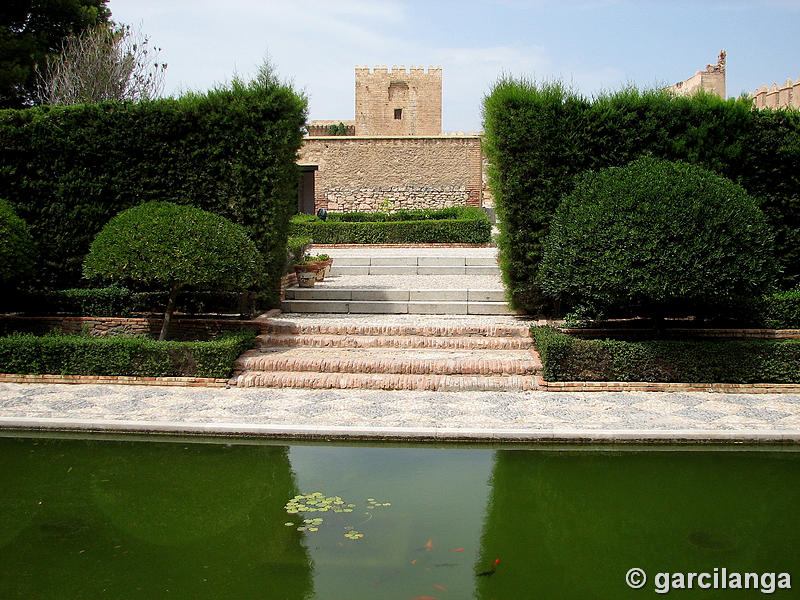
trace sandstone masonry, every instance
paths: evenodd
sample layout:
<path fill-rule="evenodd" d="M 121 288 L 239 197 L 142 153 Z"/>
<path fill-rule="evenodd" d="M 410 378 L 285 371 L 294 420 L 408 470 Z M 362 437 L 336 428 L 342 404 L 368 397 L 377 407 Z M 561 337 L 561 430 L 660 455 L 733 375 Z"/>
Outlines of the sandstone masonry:
<path fill-rule="evenodd" d="M 483 158 L 479 136 L 389 137 L 327 136 L 305 138 L 300 156 L 300 163 L 318 165 L 315 184 L 315 211 L 322 207 L 334 212 L 371 211 L 425 208 L 436 209 L 463 205 L 481 206 Z"/>
<path fill-rule="evenodd" d="M 484 175 L 484 159 L 479 135 L 442 135 L 442 67 L 391 67 L 360 67 L 355 67 L 356 104 L 354 121 L 312 121 L 308 128 L 310 135 L 305 138 L 298 163 L 314 170 L 313 195 L 314 212 L 322 208 L 332 212 L 375 211 L 381 210 L 393 212 L 402 209 L 438 209 L 456 206 L 483 206 L 487 188 Z M 330 125 L 345 125 L 346 135 L 326 135 Z M 309 211 L 310 200 L 300 202 Z"/>

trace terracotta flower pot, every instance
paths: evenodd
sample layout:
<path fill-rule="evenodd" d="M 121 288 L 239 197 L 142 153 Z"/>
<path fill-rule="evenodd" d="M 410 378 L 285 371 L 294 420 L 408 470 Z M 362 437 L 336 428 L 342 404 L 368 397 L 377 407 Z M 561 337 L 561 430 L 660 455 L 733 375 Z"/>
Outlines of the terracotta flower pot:
<path fill-rule="evenodd" d="M 314 286 L 316 279 L 316 273 L 312 271 L 303 271 L 297 273 L 297 278 L 298 286 L 302 288 L 310 288 Z"/>

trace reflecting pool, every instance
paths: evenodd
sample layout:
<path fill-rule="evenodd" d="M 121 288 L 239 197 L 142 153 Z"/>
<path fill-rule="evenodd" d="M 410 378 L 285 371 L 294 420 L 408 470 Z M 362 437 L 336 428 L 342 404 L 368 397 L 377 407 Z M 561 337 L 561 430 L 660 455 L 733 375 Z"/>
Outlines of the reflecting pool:
<path fill-rule="evenodd" d="M 0 436 L 0 598 L 51 598 L 410 599 L 631 598 L 655 597 L 660 574 L 717 573 L 781 574 L 800 577 L 800 453 L 792 448 L 598 446 L 462 447 L 287 444 L 248 440 L 137 438 L 24 437 Z M 715 589 L 711 588 L 674 589 L 669 595 L 690 598 L 762 597 L 760 590 Z M 630 589 L 625 576 L 635 566 L 648 576 L 642 589 Z M 795 590 L 775 586 L 775 596 L 797 598 Z"/>

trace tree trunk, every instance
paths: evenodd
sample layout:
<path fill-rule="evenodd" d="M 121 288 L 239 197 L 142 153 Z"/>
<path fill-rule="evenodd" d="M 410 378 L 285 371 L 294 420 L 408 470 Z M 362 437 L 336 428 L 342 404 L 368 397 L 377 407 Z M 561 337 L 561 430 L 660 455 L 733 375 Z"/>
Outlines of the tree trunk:
<path fill-rule="evenodd" d="M 183 284 L 175 284 L 171 289 L 169 298 L 163 321 L 162 328 L 158 339 L 161 341 L 166 339 L 172 315 L 174 311 L 176 303 L 176 299 Z"/>

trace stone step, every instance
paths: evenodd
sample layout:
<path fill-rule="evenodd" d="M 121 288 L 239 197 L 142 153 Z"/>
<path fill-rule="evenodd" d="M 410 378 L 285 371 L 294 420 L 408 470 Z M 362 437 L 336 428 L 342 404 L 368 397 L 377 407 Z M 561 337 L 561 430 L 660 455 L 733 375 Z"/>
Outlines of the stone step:
<path fill-rule="evenodd" d="M 316 300 L 284 300 L 281 305 L 281 311 L 289 313 L 352 313 L 375 314 L 446 314 L 497 315 L 514 314 L 506 302 L 451 302 L 421 301 L 417 302 L 407 301 L 380 301 Z"/>
<path fill-rule="evenodd" d="M 262 346 L 305 347 L 388 348 L 439 348 L 480 350 L 489 349 L 528 349 L 532 347 L 531 338 L 522 336 L 480 337 L 475 335 L 455 336 L 395 335 L 310 334 L 288 334 L 272 333 L 258 336 L 259 342 Z"/>
<path fill-rule="evenodd" d="M 367 374 L 351 373 L 273 372 L 250 371 L 233 377 L 229 384 L 239 387 L 271 387 L 294 388 L 331 389 L 418 390 L 423 391 L 521 391 L 537 389 L 537 376 L 529 375 L 489 376 L 463 375 Z"/>
<path fill-rule="evenodd" d="M 333 336 L 372 336 L 386 338 L 404 337 L 408 336 L 437 338 L 462 337 L 493 338 L 520 338 L 530 343 L 530 332 L 527 324 L 498 325 L 476 324 L 462 322 L 457 325 L 449 324 L 430 325 L 411 323 L 368 324 L 360 321 L 356 323 L 321 323 L 310 319 L 303 323 L 291 322 L 271 321 L 266 324 L 266 329 L 270 335 Z"/>
<path fill-rule="evenodd" d="M 500 268 L 496 264 L 492 266 L 488 265 L 433 266 L 429 265 L 351 265 L 343 264 L 336 260 L 331 268 L 330 275 L 334 276 L 341 275 L 455 275 L 500 276 Z"/>
<path fill-rule="evenodd" d="M 269 346 L 247 351 L 237 359 L 235 369 L 240 372 L 266 371 L 308 371 L 320 374 L 343 373 L 354 373 L 458 375 L 530 375 L 541 374 L 541 365 L 537 357 L 528 350 L 483 350 L 477 353 L 469 349 L 416 348 L 412 349 L 382 348 L 336 348 L 276 347 Z"/>
<path fill-rule="evenodd" d="M 334 266 L 419 266 L 423 267 L 446 266 L 497 266 L 496 256 L 473 256 L 466 250 L 462 255 L 424 256 L 407 256 L 403 255 L 391 256 L 365 256 L 361 254 L 333 254 Z"/>
<path fill-rule="evenodd" d="M 505 292 L 501 289 L 385 289 L 328 287 L 322 282 L 311 288 L 290 287 L 285 290 L 285 300 L 336 300 L 359 301 L 429 302 L 505 302 Z"/>

